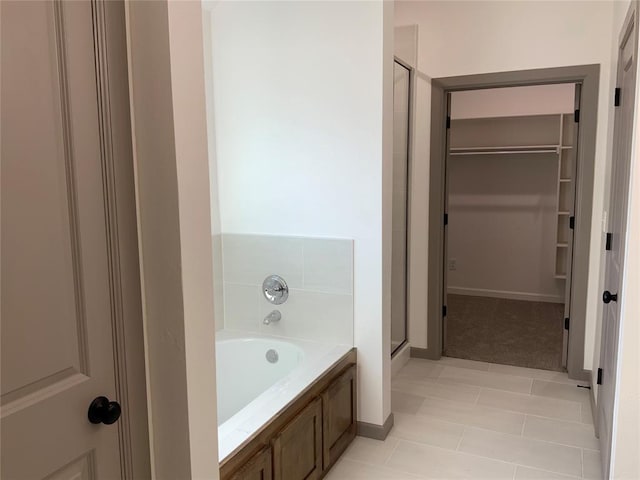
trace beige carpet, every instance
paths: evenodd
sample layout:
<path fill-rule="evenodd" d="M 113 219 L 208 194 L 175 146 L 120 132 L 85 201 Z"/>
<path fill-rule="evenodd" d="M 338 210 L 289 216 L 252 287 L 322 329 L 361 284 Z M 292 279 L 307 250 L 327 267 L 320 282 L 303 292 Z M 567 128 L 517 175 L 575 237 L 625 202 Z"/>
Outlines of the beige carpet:
<path fill-rule="evenodd" d="M 448 298 L 447 313 L 447 335 L 444 356 L 548 370 L 562 371 L 563 304 L 523 301 L 449 294 Z"/>

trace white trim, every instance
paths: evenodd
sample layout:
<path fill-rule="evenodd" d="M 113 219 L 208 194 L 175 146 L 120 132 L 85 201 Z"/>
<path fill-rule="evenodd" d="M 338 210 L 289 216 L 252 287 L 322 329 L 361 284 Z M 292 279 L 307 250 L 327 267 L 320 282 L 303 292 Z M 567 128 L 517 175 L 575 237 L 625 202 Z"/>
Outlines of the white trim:
<path fill-rule="evenodd" d="M 410 346 L 407 341 L 404 346 L 391 358 L 391 378 L 393 379 L 407 362 L 409 361 L 410 355 Z"/>
<path fill-rule="evenodd" d="M 487 297 L 491 297 L 507 299 L 530 301 L 534 301 L 554 303 L 564 303 L 564 297 L 553 295 L 523 292 L 483 289 L 462 287 L 457 287 L 449 286 L 446 292 L 452 294 Z"/>

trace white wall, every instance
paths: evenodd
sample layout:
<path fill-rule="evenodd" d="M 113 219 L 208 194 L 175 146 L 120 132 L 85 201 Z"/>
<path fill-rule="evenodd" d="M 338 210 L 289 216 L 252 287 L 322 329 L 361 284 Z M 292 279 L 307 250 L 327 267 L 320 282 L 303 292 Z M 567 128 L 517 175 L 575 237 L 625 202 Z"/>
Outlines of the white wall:
<path fill-rule="evenodd" d="M 451 107 L 451 119 L 467 118 L 506 117 L 522 115 L 535 115 L 573 113 L 574 109 L 575 88 L 573 83 L 561 84 L 474 90 L 456 92 L 452 94 Z"/>
<path fill-rule="evenodd" d="M 431 78 L 461 75 L 597 63 L 601 65 L 599 112 L 607 112 L 612 100 L 610 79 L 611 57 L 610 44 L 614 2 L 592 2 L 588 1 L 554 2 L 523 1 L 515 2 L 487 1 L 452 2 L 442 1 L 396 1 L 395 6 L 395 22 L 396 26 L 417 24 L 419 28 L 418 70 Z M 602 246 L 601 221 L 603 209 L 605 169 L 608 149 L 607 136 L 609 119 L 606 114 L 600 116 L 597 129 L 592 233 L 585 342 L 585 368 L 590 369 L 593 361 L 593 348 L 599 304 L 600 253 Z M 426 338 L 411 338 L 411 344 L 426 344 Z M 428 129 L 420 134 L 428 138 Z M 411 328 L 420 333 L 421 328 Z M 424 204 L 425 213 L 429 205 Z"/>
<path fill-rule="evenodd" d="M 129 75 L 134 152 L 145 335 L 145 350 L 153 478 L 218 478 L 217 445 L 215 373 L 215 339 L 211 258 L 208 165 L 204 97 L 204 79 L 200 4 L 195 2 L 134 2 L 127 4 L 127 38 L 130 71 Z"/>
<path fill-rule="evenodd" d="M 557 194 L 558 159 L 556 154 L 514 155 L 452 156 L 449 161 L 448 175 L 449 189 L 448 260 L 457 264 L 455 270 L 448 269 L 448 292 L 472 295 L 489 295 L 522 300 L 564 302 L 564 281 L 554 278 L 556 262 Z M 452 132 L 457 125 L 452 121 Z"/>
<path fill-rule="evenodd" d="M 224 292 L 221 229 L 220 211 L 218 190 L 215 123 L 214 107 L 212 42 L 211 21 L 211 11 L 207 8 L 202 8 L 202 20 L 204 64 L 207 124 L 207 133 L 209 164 L 209 175 L 211 206 L 210 210 L 211 216 L 212 246 L 214 293 L 214 310 L 216 330 L 224 329 Z"/>
<path fill-rule="evenodd" d="M 212 6 L 213 73 L 217 167 L 222 231 L 226 233 L 244 233 L 338 237 L 354 239 L 354 334 L 359 360 L 359 420 L 381 425 L 389 413 L 389 298 L 383 283 L 390 268 L 390 240 L 390 223 L 384 202 L 390 203 L 389 187 L 391 162 L 392 48 L 393 9 L 381 2 L 217 2 Z"/>

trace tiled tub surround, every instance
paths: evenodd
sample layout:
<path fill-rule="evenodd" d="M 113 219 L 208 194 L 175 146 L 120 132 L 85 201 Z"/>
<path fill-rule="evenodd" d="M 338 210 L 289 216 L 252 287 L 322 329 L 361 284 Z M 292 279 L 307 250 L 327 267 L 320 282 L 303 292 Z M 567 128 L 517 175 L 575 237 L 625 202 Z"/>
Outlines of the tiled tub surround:
<path fill-rule="evenodd" d="M 314 238 L 264 235 L 222 234 L 222 251 L 224 311 L 224 328 L 229 330 L 272 335 L 336 344 L 353 345 L 353 241 L 346 239 Z M 274 273 L 284 278 L 289 288 L 289 298 L 283 305 L 273 305 L 263 297 L 261 289 L 263 280 Z M 282 314 L 281 321 L 267 325 L 262 324 L 264 317 L 277 308 Z"/>
<path fill-rule="evenodd" d="M 540 480 L 571 479 L 602 479 L 598 441 L 594 435 L 588 390 L 580 388 L 563 373 L 494 364 L 443 357 L 439 362 L 413 359 L 394 377 L 392 384 L 392 409 L 396 423 L 384 442 L 358 437 L 326 478 L 330 480 L 477 479 Z"/>

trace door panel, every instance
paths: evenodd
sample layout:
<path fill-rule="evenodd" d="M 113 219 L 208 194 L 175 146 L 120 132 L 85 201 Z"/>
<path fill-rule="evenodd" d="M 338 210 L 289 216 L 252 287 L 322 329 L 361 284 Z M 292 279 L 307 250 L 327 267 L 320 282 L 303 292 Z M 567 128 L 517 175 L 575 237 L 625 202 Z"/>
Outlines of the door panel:
<path fill-rule="evenodd" d="M 618 300 L 604 305 L 601 338 L 600 365 L 602 369 L 602 382 L 598 389 L 598 428 L 605 478 L 609 478 L 611 450 L 613 415 L 616 385 L 615 383 L 620 326 L 620 315 L 619 298 L 626 293 L 621 291 L 625 250 L 626 225 L 628 205 L 629 177 L 632 150 L 633 122 L 635 103 L 635 93 L 637 62 L 637 6 L 633 1 L 624 25 L 619 45 L 617 85 L 620 89 L 620 106 L 616 107 L 614 126 L 614 146 L 611 179 L 611 193 L 608 216 L 609 220 L 608 231 L 612 234 L 611 249 L 607 252 L 604 289 L 618 295 Z"/>
<path fill-rule="evenodd" d="M 352 365 L 322 393 L 323 445 L 323 463 L 325 471 L 330 468 L 355 438 L 357 429 L 357 393 L 356 366 Z"/>
<path fill-rule="evenodd" d="M 47 478 L 47 480 L 82 480 L 94 478 L 93 471 L 94 466 L 93 463 L 93 454 L 87 454 L 65 466 Z"/>
<path fill-rule="evenodd" d="M 272 445 L 273 451 L 273 480 L 312 480 L 320 478 L 323 470 L 322 457 L 322 406 L 320 398 L 316 398 L 295 417 L 278 435 L 273 441 Z"/>
<path fill-rule="evenodd" d="M 450 159 L 451 135 L 450 121 L 451 115 L 451 93 L 447 93 L 446 98 L 446 103 L 447 121 L 445 133 L 446 137 L 445 150 L 445 158 L 443 180 L 443 198 L 444 216 L 447 220 L 442 228 L 443 242 L 442 276 L 443 280 L 442 303 L 442 337 L 440 340 L 441 344 L 439 349 L 442 354 L 446 354 L 448 324 L 446 312 L 448 301 L 448 264 L 449 260 L 448 255 L 448 227 L 449 183 L 448 167 Z M 444 221 L 444 217 L 440 220 Z"/>
<path fill-rule="evenodd" d="M 265 448 L 251 459 L 237 472 L 230 477 L 230 480 L 272 480 L 272 452 L 271 448 Z"/>
<path fill-rule="evenodd" d="M 570 200 L 569 210 L 574 218 L 577 218 L 576 211 L 576 186 L 578 177 L 577 173 L 578 167 L 577 163 L 579 158 L 579 123 L 575 121 L 575 117 L 571 115 L 564 115 L 563 122 L 573 122 L 570 139 L 572 148 L 566 153 L 570 162 L 570 176 L 571 180 L 568 184 Z M 564 318 L 571 318 L 571 302 L 572 286 L 573 256 L 575 236 L 575 229 L 569 228 L 568 232 L 567 243 L 566 276 L 564 298 Z M 567 369 L 569 335 L 569 330 L 563 328 L 562 366 Z M 582 87 L 581 84 L 575 84 L 574 109 L 580 110 L 581 91 Z M 562 149 L 559 154 L 559 175 L 562 175 Z M 561 137 L 560 141 L 562 145 L 566 145 L 567 139 Z M 568 128 L 562 128 L 562 136 Z"/>
<path fill-rule="evenodd" d="M 90 2 L 41 2 L 1 2 L 2 108 L 1 246 L 2 264 L 1 440 L 3 449 L 2 478 L 120 478 L 120 462 L 117 425 L 93 425 L 88 422 L 87 409 L 92 399 L 99 395 L 115 398 L 111 287 L 110 282 L 101 143 L 97 97 L 92 6 Z"/>

